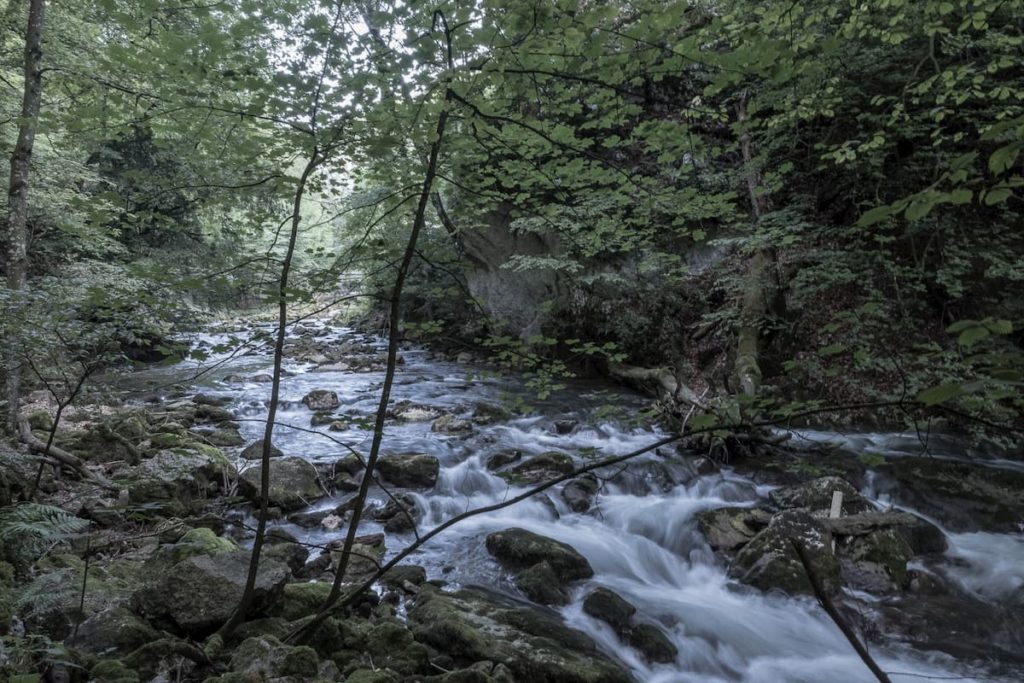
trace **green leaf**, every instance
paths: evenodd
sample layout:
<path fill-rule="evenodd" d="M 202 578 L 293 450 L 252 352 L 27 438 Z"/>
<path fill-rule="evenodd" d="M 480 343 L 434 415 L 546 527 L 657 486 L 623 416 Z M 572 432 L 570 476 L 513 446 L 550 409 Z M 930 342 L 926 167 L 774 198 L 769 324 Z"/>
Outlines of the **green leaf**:
<path fill-rule="evenodd" d="M 977 342 L 990 336 L 990 331 L 987 327 L 981 326 L 966 329 L 958 335 L 958 343 L 963 346 L 970 348 Z"/>
<path fill-rule="evenodd" d="M 946 383 L 923 391 L 918 394 L 916 398 L 918 401 L 926 405 L 937 405 L 948 401 L 958 396 L 963 392 L 962 387 L 959 383 Z"/>

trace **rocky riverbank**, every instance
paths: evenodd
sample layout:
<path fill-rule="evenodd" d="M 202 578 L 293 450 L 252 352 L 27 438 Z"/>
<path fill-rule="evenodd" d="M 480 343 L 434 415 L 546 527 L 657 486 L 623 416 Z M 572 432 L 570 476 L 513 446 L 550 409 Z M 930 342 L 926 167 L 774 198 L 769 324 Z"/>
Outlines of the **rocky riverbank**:
<path fill-rule="evenodd" d="M 836 667 L 835 680 L 865 681 L 862 666 L 810 598 L 811 584 L 794 541 L 808 554 L 812 572 L 890 670 L 1010 681 L 1024 669 L 1019 611 L 1024 604 L 1024 573 L 992 564 L 1020 552 L 1024 471 L 996 463 L 895 456 L 869 466 L 844 449 L 788 448 L 725 466 L 688 451 L 663 450 L 630 465 L 578 477 L 529 501 L 454 529 L 394 569 L 343 612 L 330 616 L 301 644 L 287 638 L 327 597 L 361 471 L 357 454 L 364 448 L 379 369 L 379 344 L 327 325 L 310 324 L 289 339 L 295 356 L 282 402 L 282 421 L 270 464 L 272 528 L 257 579 L 257 596 L 248 617 L 229 642 L 211 648 L 209 638 L 236 606 L 246 575 L 258 482 L 263 380 L 260 355 L 223 367 L 200 386 L 149 394 L 149 402 L 79 410 L 58 434 L 58 444 L 84 458 L 112 487 L 42 476 L 44 499 L 91 526 L 49 542 L 40 557 L 5 542 L 0 570 L 0 667 L 14 674 L 49 667 L 51 680 L 118 682 L 162 680 L 271 681 L 552 681 L 819 680 L 820 666 Z M 508 380 L 473 380 L 478 370 L 409 349 L 388 423 L 388 445 L 344 585 L 356 587 L 421 532 L 462 511 L 513 496 L 536 482 L 569 473 L 596 455 L 626 452 L 657 437 L 651 428 L 618 427 L 603 406 L 617 401 L 625 413 L 635 399 L 580 385 L 520 415 L 508 408 L 522 399 L 500 401 Z M 0 503 L 6 504 L 30 490 L 36 473 L 23 454 L 4 451 Z M 31 420 L 40 431 L 48 426 L 42 403 Z M 60 657 L 39 653 L 39 642 L 60 647 Z M 844 501 L 837 516 L 830 509 L 837 490 Z"/>

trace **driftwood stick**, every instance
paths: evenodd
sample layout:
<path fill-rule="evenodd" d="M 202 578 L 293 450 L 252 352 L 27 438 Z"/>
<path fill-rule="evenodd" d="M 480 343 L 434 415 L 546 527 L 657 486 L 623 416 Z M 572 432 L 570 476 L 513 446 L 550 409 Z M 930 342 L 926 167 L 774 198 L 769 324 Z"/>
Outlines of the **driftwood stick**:
<path fill-rule="evenodd" d="M 792 542 L 817 599 L 819 603 L 853 647 L 864 663 L 881 683 L 891 683 L 890 678 L 877 664 L 851 627 L 847 623 L 822 587 L 816 575 L 813 570 L 805 548 L 794 538 Z"/>

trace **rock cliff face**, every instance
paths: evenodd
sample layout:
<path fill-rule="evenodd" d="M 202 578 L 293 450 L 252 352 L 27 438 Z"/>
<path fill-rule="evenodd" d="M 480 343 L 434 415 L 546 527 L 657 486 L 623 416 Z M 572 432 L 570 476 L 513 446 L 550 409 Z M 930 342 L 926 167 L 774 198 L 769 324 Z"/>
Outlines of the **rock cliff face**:
<path fill-rule="evenodd" d="M 489 315 L 507 324 L 510 329 L 524 339 L 540 334 L 545 318 L 543 303 L 565 295 L 565 286 L 558 274 L 549 270 L 516 271 L 505 266 L 513 255 L 550 256 L 561 253 L 560 239 L 553 235 L 517 231 L 512 227 L 513 209 L 510 205 L 502 205 L 487 213 L 484 221 L 478 230 L 464 230 L 459 237 L 465 259 L 474 267 L 467 272 L 467 284 L 472 295 L 482 304 Z"/>

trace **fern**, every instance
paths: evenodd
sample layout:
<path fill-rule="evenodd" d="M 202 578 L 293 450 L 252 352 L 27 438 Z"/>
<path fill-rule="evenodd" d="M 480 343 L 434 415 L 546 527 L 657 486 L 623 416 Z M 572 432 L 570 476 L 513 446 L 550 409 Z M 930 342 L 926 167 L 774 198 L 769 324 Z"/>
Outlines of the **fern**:
<path fill-rule="evenodd" d="M 49 544 L 70 538 L 84 531 L 91 523 L 87 520 L 81 519 L 58 507 L 27 502 L 0 509 L 0 540 L 14 548 L 18 548 L 26 552 L 34 552 Z"/>
<path fill-rule="evenodd" d="M 64 568 L 52 573 L 43 575 L 21 588 L 16 603 L 22 616 L 29 616 L 44 615 L 55 611 L 65 609 L 71 602 L 74 596 L 74 590 L 73 586 L 74 574 L 70 569 Z"/>

